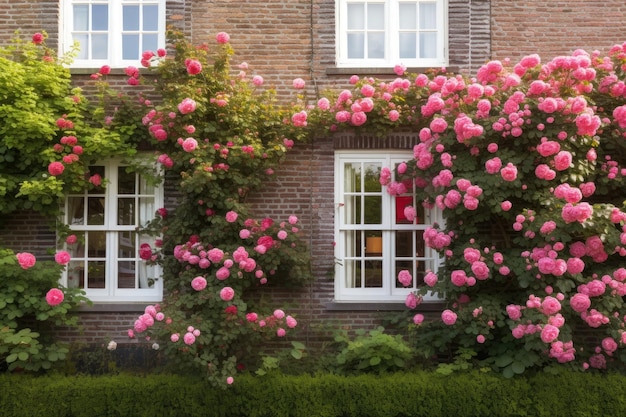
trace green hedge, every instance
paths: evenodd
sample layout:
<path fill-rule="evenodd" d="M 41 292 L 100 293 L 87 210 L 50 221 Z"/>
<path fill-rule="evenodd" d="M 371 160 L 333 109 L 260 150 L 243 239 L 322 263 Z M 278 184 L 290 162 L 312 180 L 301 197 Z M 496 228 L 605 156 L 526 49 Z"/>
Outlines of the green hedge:
<path fill-rule="evenodd" d="M 286 416 L 301 417 L 417 417 L 514 416 L 587 417 L 624 415 L 626 408 L 626 377 L 615 374 L 566 373 L 559 375 L 538 374 L 530 377 L 506 379 L 494 374 L 476 372 L 447 376 L 423 372 L 384 375 L 365 375 L 348 377 L 333 375 L 307 376 L 239 376 L 234 384 L 226 390 L 212 388 L 203 380 L 173 375 L 124 375 L 87 377 L 0 375 L 0 415 L 7 417 L 103 417 L 138 416 L 161 417 L 225 416 L 276 417 Z"/>

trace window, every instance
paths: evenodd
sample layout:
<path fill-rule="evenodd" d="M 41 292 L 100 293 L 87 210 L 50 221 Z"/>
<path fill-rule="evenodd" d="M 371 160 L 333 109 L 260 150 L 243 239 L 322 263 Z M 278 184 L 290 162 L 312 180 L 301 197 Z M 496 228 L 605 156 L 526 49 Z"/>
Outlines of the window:
<path fill-rule="evenodd" d="M 64 221 L 78 238 L 77 242 L 66 247 L 72 258 L 64 274 L 65 286 L 84 289 L 91 300 L 95 302 L 128 301 L 160 301 L 162 297 L 162 284 L 160 267 L 152 265 L 140 258 L 139 253 L 140 246 L 145 243 L 150 244 L 154 249 L 154 237 L 143 234 L 138 230 L 155 217 L 156 209 L 163 205 L 162 187 L 150 184 L 143 175 L 135 172 L 127 172 L 127 167 L 113 161 L 89 167 L 91 174 L 98 174 L 107 181 L 106 187 L 99 186 L 79 194 L 71 194 L 66 197 L 64 211 Z"/>
<path fill-rule="evenodd" d="M 132 65 L 138 66 L 143 52 L 147 50 L 155 51 L 165 45 L 165 0 L 62 0 L 62 42 L 60 50 L 68 53 L 75 41 L 79 43 L 80 50 L 72 66 L 79 67 L 97 68 L 103 65 L 120 68 Z"/>
<path fill-rule="evenodd" d="M 414 201 L 413 189 L 410 185 L 406 194 L 392 197 L 379 182 L 380 172 L 383 167 L 393 168 L 402 162 L 411 158 L 410 154 L 396 152 L 383 155 L 379 152 L 341 152 L 336 153 L 335 160 L 337 213 L 335 223 L 336 244 L 335 297 L 336 301 L 404 301 L 407 294 L 423 284 L 424 274 L 429 270 L 436 272 L 439 258 L 437 252 L 425 246 L 423 232 L 435 222 L 440 222 L 438 209 L 425 209 Z M 414 282 L 406 288 L 396 278 L 401 270 L 409 270 Z M 403 210 L 409 205 L 416 208 L 418 216 L 412 221 L 407 220 Z"/>
<path fill-rule="evenodd" d="M 336 20 L 337 24 L 337 67 L 392 67 L 398 63 L 411 67 L 432 67 L 446 65 L 447 35 L 447 0 L 337 0 Z"/>

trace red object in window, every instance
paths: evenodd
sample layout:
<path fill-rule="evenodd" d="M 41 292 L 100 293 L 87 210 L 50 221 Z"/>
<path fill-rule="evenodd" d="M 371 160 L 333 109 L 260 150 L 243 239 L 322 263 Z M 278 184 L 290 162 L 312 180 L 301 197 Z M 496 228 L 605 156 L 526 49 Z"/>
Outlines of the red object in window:
<path fill-rule="evenodd" d="M 404 214 L 404 210 L 406 206 L 412 205 L 413 200 L 412 196 L 396 196 L 396 223 L 409 223 Z M 416 216 L 416 222 L 419 223 L 419 220 Z"/>

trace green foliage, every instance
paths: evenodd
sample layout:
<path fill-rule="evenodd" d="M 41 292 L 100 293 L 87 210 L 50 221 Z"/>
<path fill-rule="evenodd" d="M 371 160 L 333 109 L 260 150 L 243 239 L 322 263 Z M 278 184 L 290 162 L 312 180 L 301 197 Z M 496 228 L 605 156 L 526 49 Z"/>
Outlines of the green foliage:
<path fill-rule="evenodd" d="M 16 417 L 95 416 L 193 416 L 301 417 L 440 417 L 459 416 L 543 417 L 562 416 L 581 417 L 621 415 L 625 404 L 623 394 L 626 384 L 623 375 L 563 372 L 555 376 L 543 373 L 509 380 L 492 373 L 482 373 L 474 371 L 445 376 L 427 372 L 401 373 L 382 375 L 366 374 L 348 377 L 330 374 L 290 376 L 275 374 L 260 378 L 252 375 L 242 375 L 229 391 L 209 387 L 205 381 L 190 376 L 164 375 L 141 376 L 124 374 L 96 378 L 83 376 L 65 377 L 31 377 L 20 375 L 0 375 L 0 407 L 5 415 Z"/>
<path fill-rule="evenodd" d="M 62 363 L 68 352 L 67 346 L 54 342 L 54 328 L 73 326 L 77 326 L 77 316 L 68 314 L 74 308 L 87 300 L 81 291 L 74 289 L 64 289 L 64 301 L 59 305 L 51 306 L 46 302 L 45 295 L 50 288 L 56 287 L 60 273 L 60 266 L 53 262 L 37 262 L 35 266 L 25 270 L 20 267 L 13 252 L 5 249 L 0 249 L 0 361 L 0 367 L 6 366 L 9 371 L 19 370 L 38 371 L 50 369 L 56 364 Z"/>
<path fill-rule="evenodd" d="M 351 373 L 370 372 L 375 373 L 392 372 L 406 368 L 413 355 L 412 350 L 404 340 L 401 335 L 390 335 L 384 333 L 384 328 L 381 327 L 367 332 L 361 329 L 357 330 L 354 339 L 350 340 L 347 335 L 338 335 L 335 340 L 346 345 L 336 357 L 337 369 L 341 372 L 351 374 Z"/>

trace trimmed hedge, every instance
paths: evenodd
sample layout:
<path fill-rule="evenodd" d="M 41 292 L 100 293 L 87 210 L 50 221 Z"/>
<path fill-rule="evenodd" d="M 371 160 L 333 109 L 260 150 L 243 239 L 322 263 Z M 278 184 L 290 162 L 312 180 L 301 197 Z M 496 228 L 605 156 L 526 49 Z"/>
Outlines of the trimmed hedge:
<path fill-rule="evenodd" d="M 226 390 L 211 388 L 204 380 L 174 375 L 124 375 L 88 377 L 0 375 L 0 415 L 7 417 L 106 417 L 134 416 L 159 417 L 227 416 L 272 417 L 400 417 L 531 416 L 586 417 L 623 415 L 626 408 L 626 377 L 616 374 L 564 373 L 557 375 L 539 374 L 532 376 L 509 379 L 490 373 L 475 372 L 446 376 L 425 372 L 352 376 L 348 377 L 335 375 L 301 376 L 272 375 L 261 377 L 242 375 Z"/>

